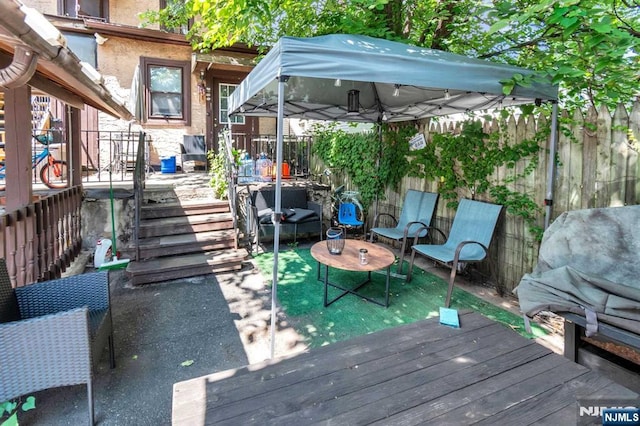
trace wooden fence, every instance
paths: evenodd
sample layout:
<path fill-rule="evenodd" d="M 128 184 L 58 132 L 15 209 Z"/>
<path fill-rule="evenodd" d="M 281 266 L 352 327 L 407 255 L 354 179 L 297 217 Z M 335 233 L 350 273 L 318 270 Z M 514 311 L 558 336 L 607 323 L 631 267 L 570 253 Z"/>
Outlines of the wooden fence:
<path fill-rule="evenodd" d="M 640 163 L 637 158 L 640 147 L 640 102 L 636 102 L 630 113 L 620 105 L 612 114 L 606 107 L 588 110 L 584 115 L 579 111 L 571 115 L 564 111 L 560 112 L 559 120 L 561 129 L 558 134 L 557 161 L 551 221 L 567 210 L 640 204 Z M 506 213 L 498 226 L 491 248 L 491 256 L 498 268 L 492 282 L 499 288 L 509 292 L 516 287 L 524 274 L 530 272 L 537 262 L 539 243 L 521 218 Z M 514 183 L 508 183 L 510 189 L 529 194 L 542 209 L 535 221 L 541 228 L 544 223 L 544 203 L 546 196 L 549 141 L 547 145 L 539 154 L 539 164 L 531 175 Z M 409 189 L 437 192 L 437 182 L 405 177 L 398 190 L 388 189 L 384 200 L 369 209 L 368 218 L 373 219 L 376 210 L 399 215 L 405 191 Z M 550 119 L 543 116 L 525 118 L 512 116 L 506 122 L 504 143 L 517 143 L 534 135 L 538 129 L 550 126 Z M 460 123 L 441 121 L 437 124 L 426 122 L 421 125 L 420 130 L 428 141 L 437 133 L 460 131 Z M 439 201 L 433 225 L 448 232 L 455 211 L 446 207 L 446 203 Z M 500 183 L 510 174 L 522 171 L 527 164 L 520 162 L 513 171 L 500 167 L 493 176 L 494 181 Z M 331 175 L 332 185 L 345 183 L 344 176 Z M 484 123 L 486 130 L 499 129 L 496 121 Z M 491 201 L 485 194 L 478 194 L 475 199 Z M 486 274 L 488 267 L 479 265 L 477 272 Z M 472 195 L 460 193 L 461 198 Z"/>

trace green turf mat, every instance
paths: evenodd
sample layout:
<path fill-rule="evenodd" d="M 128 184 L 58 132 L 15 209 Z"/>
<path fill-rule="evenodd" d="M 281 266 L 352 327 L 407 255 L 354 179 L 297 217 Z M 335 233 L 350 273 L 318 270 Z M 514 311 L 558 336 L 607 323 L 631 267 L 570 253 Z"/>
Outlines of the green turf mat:
<path fill-rule="evenodd" d="M 391 277 L 389 307 L 385 308 L 349 294 L 327 307 L 323 306 L 324 284 L 317 279 L 317 263 L 312 257 L 308 248 L 279 251 L 279 268 L 278 299 L 287 317 L 288 323 L 301 335 L 312 348 L 383 329 L 437 316 L 446 296 L 447 283 L 438 277 L 414 267 L 412 282 L 407 283 L 402 279 Z M 462 310 L 473 310 L 507 326 L 526 337 L 531 338 L 546 334 L 545 330 L 532 323 L 532 334 L 526 333 L 522 317 L 500 308 L 456 287 L 453 293 L 451 308 Z M 366 279 L 366 272 L 352 272 L 330 269 L 330 281 L 339 283 L 346 288 L 352 288 Z M 372 282 L 360 289 L 363 294 L 378 300 L 383 300 L 385 281 L 385 275 L 372 273 Z M 255 257 L 264 279 L 272 281 L 273 253 L 266 253 Z M 329 288 L 329 300 L 340 294 L 340 290 Z"/>

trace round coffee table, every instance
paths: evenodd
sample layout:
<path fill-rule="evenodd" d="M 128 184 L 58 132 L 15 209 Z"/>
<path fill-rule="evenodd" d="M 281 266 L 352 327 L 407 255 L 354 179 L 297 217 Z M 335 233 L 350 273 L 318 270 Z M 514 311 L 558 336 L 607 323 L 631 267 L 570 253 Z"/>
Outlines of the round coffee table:
<path fill-rule="evenodd" d="M 315 244 L 311 248 L 311 254 L 318 263 L 318 280 L 321 280 L 320 266 L 323 265 L 325 270 L 324 277 L 324 306 L 328 306 L 342 297 L 347 294 L 354 294 L 371 302 L 388 308 L 390 271 L 390 266 L 395 262 L 395 255 L 390 250 L 383 246 L 364 241 L 358 240 L 346 239 L 344 249 L 340 255 L 329 254 L 326 241 L 321 241 Z M 329 267 L 350 271 L 359 272 L 368 272 L 367 280 L 361 283 L 353 289 L 348 289 L 336 283 L 329 282 Z M 356 291 L 371 281 L 371 272 L 386 269 L 386 284 L 385 288 L 384 303 L 363 295 Z M 330 301 L 328 299 L 328 287 L 330 286 L 344 291 L 340 295 Z M 360 264 L 359 253 L 360 248 L 368 250 L 368 264 Z"/>

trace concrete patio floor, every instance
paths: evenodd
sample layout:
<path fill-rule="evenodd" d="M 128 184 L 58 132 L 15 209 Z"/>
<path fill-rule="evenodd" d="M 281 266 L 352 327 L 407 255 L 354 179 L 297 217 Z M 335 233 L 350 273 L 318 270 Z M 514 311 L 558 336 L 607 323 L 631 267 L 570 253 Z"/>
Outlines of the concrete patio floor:
<path fill-rule="evenodd" d="M 259 362 L 270 357 L 270 294 L 262 276 L 250 259 L 239 272 L 203 276 L 160 283 L 132 288 L 123 270 L 110 272 L 117 367 L 111 371 L 104 351 L 94 378 L 94 392 L 96 423 L 102 425 L 167 425 L 171 423 L 172 389 L 174 383 L 212 373 Z M 20 415 L 20 423 L 31 425 L 71 425 L 86 424 L 88 417 L 86 391 L 85 386 L 73 386 L 36 392 L 36 409 Z M 280 313 L 276 338 L 275 357 L 294 354 L 307 349 L 301 337 L 287 325 L 286 316 Z M 458 281 L 462 287 L 502 307 L 517 312 L 517 301 L 512 298 L 500 298 L 490 289 L 466 283 L 461 276 Z M 562 342 L 559 336 L 552 335 L 542 343 L 556 351 L 561 351 Z M 90 253 L 84 253 L 69 273 L 80 273 Z M 441 268 L 433 269 L 423 263 L 421 266 L 446 278 L 447 271 Z"/>

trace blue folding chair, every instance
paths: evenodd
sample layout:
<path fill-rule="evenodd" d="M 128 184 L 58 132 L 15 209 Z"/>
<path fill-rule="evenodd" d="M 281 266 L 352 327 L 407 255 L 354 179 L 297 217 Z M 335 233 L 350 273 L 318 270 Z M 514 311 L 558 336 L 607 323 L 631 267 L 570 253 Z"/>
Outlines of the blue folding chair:
<path fill-rule="evenodd" d="M 352 227 L 354 228 L 363 227 L 364 222 L 358 219 L 356 206 L 354 203 L 346 202 L 339 205 L 338 221 L 339 225 Z"/>
<path fill-rule="evenodd" d="M 443 244 L 417 244 L 417 237 L 414 241 L 406 282 L 410 282 L 416 253 L 422 255 L 451 268 L 451 272 L 445 306 L 449 307 L 453 290 L 455 277 L 460 263 L 480 262 L 487 257 L 489 248 L 501 210 L 502 206 L 473 200 L 461 199 L 448 237 L 438 228 L 431 227 L 441 234 L 447 241 Z"/>
<path fill-rule="evenodd" d="M 398 274 L 402 273 L 404 257 L 407 246 L 407 242 L 417 237 L 422 238 L 427 236 L 428 231 L 436 205 L 439 194 L 414 190 L 408 190 L 406 193 L 400 216 L 397 220 L 393 215 L 386 213 L 379 213 L 374 219 L 373 226 L 370 230 L 370 242 L 374 242 L 374 237 L 377 235 L 390 239 L 398 241 L 402 241 L 398 266 Z M 389 216 L 394 222 L 396 227 L 378 227 L 379 219 L 384 216 Z"/>

